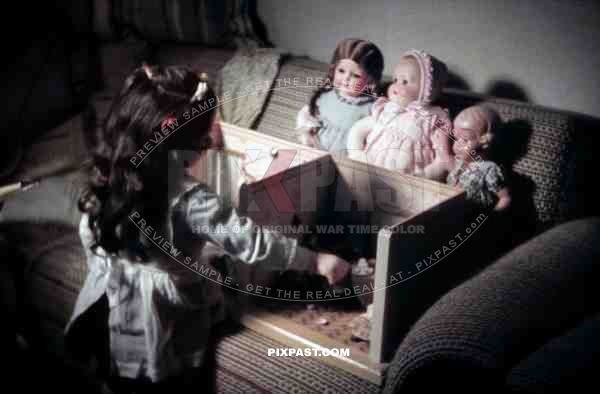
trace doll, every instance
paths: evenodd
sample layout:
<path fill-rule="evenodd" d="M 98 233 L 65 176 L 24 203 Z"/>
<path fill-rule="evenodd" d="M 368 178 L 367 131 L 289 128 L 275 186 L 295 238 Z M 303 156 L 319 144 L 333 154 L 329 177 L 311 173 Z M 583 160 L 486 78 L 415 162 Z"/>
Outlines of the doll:
<path fill-rule="evenodd" d="M 346 157 L 347 139 L 348 132 L 354 123 L 360 119 L 369 115 L 375 100 L 374 92 L 381 78 L 384 65 L 383 56 L 379 48 L 369 41 L 352 38 L 348 38 L 339 43 L 334 52 L 325 83 L 314 92 L 309 103 L 300 110 L 297 116 L 296 127 L 301 143 L 331 152 L 339 153 L 341 157 Z"/>
<path fill-rule="evenodd" d="M 476 105 L 467 108 L 460 112 L 455 119 L 453 135 L 455 140 L 452 149 L 454 156 L 446 155 L 443 160 L 448 170 L 447 183 L 454 186 L 458 186 L 465 190 L 468 199 L 485 208 L 492 208 L 496 211 L 502 211 L 510 207 L 511 197 L 503 173 L 499 165 L 489 160 L 489 151 L 499 120 L 497 113 L 491 109 L 482 105 Z"/>
<path fill-rule="evenodd" d="M 441 151 L 450 152 L 450 138 L 451 122 L 447 110 L 431 104 L 437 99 L 446 80 L 447 69 L 444 63 L 425 52 L 412 49 L 404 53 L 393 71 L 394 78 L 387 90 L 387 98 L 379 98 L 375 104 L 371 115 L 357 122 L 351 129 L 348 141 L 349 157 L 355 159 L 365 161 L 371 164 L 426 178 L 442 181 L 445 177 L 444 166 L 440 161 Z M 438 146 L 432 142 L 435 134 L 440 134 Z"/>

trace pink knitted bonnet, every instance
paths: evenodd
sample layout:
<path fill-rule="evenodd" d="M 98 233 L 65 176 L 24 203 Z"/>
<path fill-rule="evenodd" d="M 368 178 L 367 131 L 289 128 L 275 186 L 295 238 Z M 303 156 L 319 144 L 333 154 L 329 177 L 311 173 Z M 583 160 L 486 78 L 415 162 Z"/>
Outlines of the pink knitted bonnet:
<path fill-rule="evenodd" d="M 424 104 L 429 104 L 437 99 L 447 79 L 447 67 L 443 62 L 422 50 L 412 49 L 405 52 L 401 57 L 411 57 L 415 59 L 420 69 L 420 92 L 417 100 Z"/>

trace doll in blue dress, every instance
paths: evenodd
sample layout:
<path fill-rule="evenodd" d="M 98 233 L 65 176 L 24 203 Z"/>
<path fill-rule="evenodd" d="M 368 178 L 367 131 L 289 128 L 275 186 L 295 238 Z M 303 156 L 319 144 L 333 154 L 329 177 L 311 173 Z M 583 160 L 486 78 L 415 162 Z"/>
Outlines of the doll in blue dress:
<path fill-rule="evenodd" d="M 375 90 L 381 79 L 384 65 L 383 55 L 377 46 L 369 41 L 353 38 L 348 38 L 338 43 L 333 55 L 328 74 L 323 85 L 316 90 L 312 96 L 309 103 L 302 108 L 297 115 L 296 126 L 300 142 L 315 148 L 329 151 L 342 157 L 347 157 L 347 137 L 350 129 L 355 122 L 369 115 L 376 97 Z"/>

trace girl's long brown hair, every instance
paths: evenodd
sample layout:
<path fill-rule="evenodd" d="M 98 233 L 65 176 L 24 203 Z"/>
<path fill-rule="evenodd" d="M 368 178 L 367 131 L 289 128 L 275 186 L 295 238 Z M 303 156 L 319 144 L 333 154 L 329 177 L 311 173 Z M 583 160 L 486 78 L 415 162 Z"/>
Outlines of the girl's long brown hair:
<path fill-rule="evenodd" d="M 91 156 L 87 166 L 89 173 L 87 185 L 79 201 L 79 209 L 89 215 L 89 225 L 94 237 L 94 247 L 101 247 L 109 253 L 127 252 L 143 259 L 147 256 L 142 245 L 148 245 L 142 232 L 129 218 L 135 211 L 150 225 L 161 228 L 165 220 L 168 207 L 168 151 L 175 149 L 198 150 L 207 149 L 210 144 L 209 130 L 214 117 L 214 106 L 205 104 L 215 100 L 213 91 L 209 88 L 200 101 L 191 102 L 201 79 L 196 73 L 184 67 L 157 67 L 137 69 L 127 78 L 121 92 L 114 100 L 105 122 L 99 127 L 94 126 L 89 129 L 86 138 Z M 162 142 L 153 145 L 150 153 L 147 148 L 152 141 L 157 141 L 166 124 L 165 120 L 176 121 L 178 125 Z M 198 114 L 191 119 L 191 113 Z M 147 154 L 140 156 L 141 150 Z"/>

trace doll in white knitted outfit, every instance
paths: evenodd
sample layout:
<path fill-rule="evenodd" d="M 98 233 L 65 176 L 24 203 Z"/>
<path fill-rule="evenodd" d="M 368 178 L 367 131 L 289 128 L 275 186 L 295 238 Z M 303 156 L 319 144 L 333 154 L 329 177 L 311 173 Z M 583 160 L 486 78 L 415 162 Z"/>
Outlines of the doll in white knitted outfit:
<path fill-rule="evenodd" d="M 438 97 L 446 79 L 447 69 L 443 62 L 423 51 L 413 49 L 404 53 L 394 70 L 394 79 L 387 91 L 387 97 L 379 99 L 374 105 L 371 116 L 361 119 L 352 127 L 348 140 L 349 157 L 351 158 L 404 173 L 443 181 L 447 173 L 446 168 L 440 161 L 441 152 L 450 152 L 450 140 L 451 122 L 447 110 L 432 104 Z M 440 134 L 435 139 L 440 144 L 433 143 L 435 134 Z"/>

